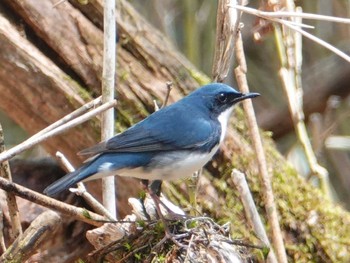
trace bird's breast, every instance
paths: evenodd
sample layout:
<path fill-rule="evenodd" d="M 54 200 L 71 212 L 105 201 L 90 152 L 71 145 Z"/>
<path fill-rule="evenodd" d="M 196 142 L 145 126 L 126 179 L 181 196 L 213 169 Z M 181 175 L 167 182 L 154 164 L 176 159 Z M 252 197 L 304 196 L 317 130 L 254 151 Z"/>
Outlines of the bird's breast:
<path fill-rule="evenodd" d="M 152 160 L 147 167 L 141 167 L 130 169 L 123 169 L 118 171 L 118 175 L 136 177 L 136 178 L 152 180 L 174 180 L 181 179 L 192 176 L 195 172 L 202 168 L 213 156 L 217 152 L 219 145 L 214 146 L 210 152 L 202 152 L 180 151 L 174 151 L 161 153 L 155 156 Z"/>

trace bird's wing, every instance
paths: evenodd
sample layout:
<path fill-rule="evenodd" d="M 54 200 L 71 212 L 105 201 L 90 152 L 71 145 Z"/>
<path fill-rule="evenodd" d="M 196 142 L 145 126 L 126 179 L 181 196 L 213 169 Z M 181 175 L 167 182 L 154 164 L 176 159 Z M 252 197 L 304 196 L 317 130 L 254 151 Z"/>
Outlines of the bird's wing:
<path fill-rule="evenodd" d="M 200 146 L 206 146 L 210 148 L 216 145 L 219 141 L 221 131 L 219 125 L 215 125 L 210 121 L 197 112 L 193 112 L 195 109 L 181 105 L 177 108 L 178 105 L 172 104 L 176 107 L 167 107 L 156 112 L 144 120 L 133 126 L 124 132 L 115 136 L 106 142 L 103 142 L 80 152 L 80 154 L 97 154 L 105 152 L 134 152 L 161 151 L 185 149 L 193 149 Z M 195 119 L 191 118 L 192 115 L 198 117 Z"/>

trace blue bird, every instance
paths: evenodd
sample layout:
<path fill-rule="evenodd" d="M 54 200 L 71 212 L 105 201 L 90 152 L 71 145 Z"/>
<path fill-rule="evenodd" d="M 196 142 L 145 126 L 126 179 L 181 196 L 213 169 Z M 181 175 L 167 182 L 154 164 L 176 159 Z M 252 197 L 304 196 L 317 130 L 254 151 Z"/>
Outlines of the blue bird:
<path fill-rule="evenodd" d="M 75 171 L 66 175 L 46 188 L 43 193 L 51 196 L 80 182 L 115 175 L 139 178 L 145 180 L 173 180 L 188 177 L 201 168 L 213 157 L 224 139 L 230 114 L 234 106 L 240 101 L 258 96 L 258 93 L 250 93 L 244 94 L 225 84 L 213 83 L 202 87 L 175 103 L 155 112 L 142 121 L 110 139 L 82 151 L 80 155 L 94 155 L 79 168 Z"/>

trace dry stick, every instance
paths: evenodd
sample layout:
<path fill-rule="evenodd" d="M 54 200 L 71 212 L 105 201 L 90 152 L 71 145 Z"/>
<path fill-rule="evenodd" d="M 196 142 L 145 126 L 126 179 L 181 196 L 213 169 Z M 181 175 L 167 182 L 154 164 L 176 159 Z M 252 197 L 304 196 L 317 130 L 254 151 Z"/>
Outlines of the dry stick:
<path fill-rule="evenodd" d="M 115 6 L 115 0 L 104 0 L 104 39 L 103 62 L 102 85 L 102 101 L 105 102 L 113 101 L 114 97 L 116 58 L 116 29 Z M 116 218 L 115 184 L 115 179 L 113 175 L 102 179 L 102 194 L 103 204 L 113 217 Z M 114 127 L 115 123 L 114 116 L 114 108 L 104 112 L 102 116 L 101 133 L 101 140 L 105 141 L 114 136 Z"/>
<path fill-rule="evenodd" d="M 22 229 L 20 216 L 18 208 L 16 201 L 16 196 L 10 193 L 6 193 L 6 198 L 9 211 L 9 215 L 11 220 L 12 233 L 12 237 L 13 239 L 17 238 L 21 233 L 22 235 Z M 7 161 L 0 163 L 0 169 L 1 177 L 2 177 L 10 181 L 12 181 L 12 177 L 10 169 L 9 163 L 10 162 Z M 4 152 L 5 151 L 4 138 L 4 134 L 1 123 L 0 125 L 0 152 Z"/>
<path fill-rule="evenodd" d="M 27 262 L 25 261 L 34 254 L 37 253 L 37 249 L 48 239 L 52 238 L 52 234 L 57 228 L 61 222 L 61 218 L 56 212 L 52 211 L 45 211 L 36 218 L 25 231 L 22 235 L 18 237 L 5 253 L 1 256 L 0 261 L 4 263 L 23 262 Z"/>
<path fill-rule="evenodd" d="M 298 32 L 304 36 L 317 43 L 321 45 L 334 53 L 348 62 L 350 62 L 350 56 L 345 53 L 334 46 L 319 38 L 307 32 L 296 26 L 289 23 L 289 22 L 282 19 L 273 19 L 272 21 L 276 20 L 275 21 L 280 23 Z"/>
<path fill-rule="evenodd" d="M 285 17 L 289 18 L 294 17 L 299 17 L 305 19 L 309 19 L 327 21 L 341 23 L 350 24 L 350 19 L 348 18 L 343 18 L 331 16 L 322 15 L 309 13 L 291 12 L 280 11 L 272 12 L 268 12 L 240 5 L 232 5 L 232 7 L 233 7 L 244 12 L 258 16 L 262 16 L 268 18 L 278 18 Z"/>
<path fill-rule="evenodd" d="M 53 4 L 53 8 L 55 8 L 59 5 L 65 2 L 65 1 L 69 1 L 67 0 L 58 0 L 57 2 Z"/>
<path fill-rule="evenodd" d="M 170 95 L 173 85 L 173 83 L 169 81 L 169 82 L 166 83 L 167 91 L 166 96 L 161 107 L 162 108 L 166 106 L 168 102 Z M 158 111 L 159 109 L 159 108 L 157 105 Z M 155 110 L 156 112 L 157 110 L 157 109 Z"/>
<path fill-rule="evenodd" d="M 34 134 L 34 139 L 29 139 L 18 145 L 0 154 L 0 163 L 11 158 L 20 153 L 49 138 L 59 134 L 88 120 L 102 112 L 106 110 L 115 106 L 117 101 L 114 101 L 106 103 L 100 106 L 95 109 L 88 112 L 79 117 L 68 122 L 38 137 Z"/>
<path fill-rule="evenodd" d="M 238 190 L 245 212 L 247 218 L 249 223 L 253 229 L 257 237 L 263 242 L 266 247 L 270 248 L 271 246 L 263 224 L 261 220 L 260 216 L 258 212 L 244 174 L 237 169 L 233 169 L 231 176 L 237 190 Z M 277 260 L 273 250 L 270 250 L 267 261 L 269 263 L 277 263 Z"/>
<path fill-rule="evenodd" d="M 253 14 L 256 15 L 267 20 L 268 20 L 282 24 L 298 32 L 304 36 L 328 49 L 329 50 L 342 58 L 348 62 L 350 62 L 350 56 L 349 56 L 344 52 L 340 50 L 334 46 L 319 38 L 305 31 L 300 28 L 301 25 L 299 23 L 296 27 L 292 22 L 282 19 L 272 17 L 268 16 L 264 16 L 256 12 Z M 245 12 L 247 12 L 246 8 L 243 9 L 241 6 L 233 6 L 236 8 L 241 10 Z"/>
<path fill-rule="evenodd" d="M 329 186 L 328 177 L 328 171 L 323 167 L 318 164 L 317 159 L 314 153 L 310 142 L 305 124 L 302 117 L 299 116 L 302 110 L 297 104 L 296 99 L 295 88 L 291 85 L 290 74 L 286 68 L 282 67 L 279 72 L 282 82 L 284 88 L 287 94 L 288 102 L 293 122 L 299 141 L 303 148 L 308 162 L 310 167 L 311 173 L 319 178 L 322 190 L 326 197 L 331 197 Z"/>
<path fill-rule="evenodd" d="M 304 120 L 302 94 L 303 92 L 301 84 L 301 80 L 298 81 L 299 68 L 301 68 L 301 62 L 302 58 L 299 50 L 286 50 L 290 45 L 284 43 L 290 43 L 290 36 L 282 33 L 279 27 L 275 27 L 275 33 L 276 41 L 282 66 L 279 72 L 285 92 L 287 96 L 289 109 L 298 139 L 304 151 L 312 174 L 317 176 L 319 178 L 322 191 L 327 197 L 331 197 L 329 186 L 328 171 L 323 167 L 318 164 L 317 159 L 311 145 Z M 297 49 L 301 49 L 301 44 L 297 42 L 302 40 L 298 35 L 291 38 L 295 43 Z M 294 34 L 300 33 L 296 29 Z M 290 56 L 290 54 L 297 54 L 294 56 Z"/>
<path fill-rule="evenodd" d="M 81 182 L 77 184 L 79 188 L 70 188 L 70 191 L 84 198 L 85 201 L 98 213 L 113 221 L 116 220 L 103 205 L 94 198 L 87 190 L 85 186 L 82 182 Z M 56 151 L 56 156 L 62 164 L 69 172 L 73 172 L 75 170 L 73 166 L 72 165 L 62 153 L 58 151 L 57 153 Z"/>
<path fill-rule="evenodd" d="M 272 239 L 274 248 L 276 252 L 279 263 L 288 263 L 282 235 L 278 219 L 278 215 L 271 184 L 270 176 L 267 169 L 266 159 L 255 116 L 251 100 L 247 100 L 243 102 L 244 109 L 247 115 L 249 129 L 257 157 L 258 162 L 259 174 L 261 178 L 264 194 L 265 208 L 272 231 Z M 245 93 L 249 92 L 246 76 L 247 68 L 244 53 L 242 38 L 239 31 L 236 41 L 236 56 L 239 66 L 235 70 L 236 78 L 241 91 Z"/>
<path fill-rule="evenodd" d="M 37 133 L 28 139 L 29 140 L 40 136 L 66 123 L 71 120 L 76 118 L 87 112 L 93 108 L 94 108 L 101 105 L 101 96 L 85 104 L 79 108 L 50 125 Z"/>
<path fill-rule="evenodd" d="M 0 178 L 0 188 L 7 192 L 12 193 L 20 197 L 43 206 L 62 213 L 72 217 L 76 219 L 87 223 L 96 226 L 101 226 L 105 221 L 111 222 L 107 218 L 83 208 L 67 204 L 34 191 L 27 188 L 11 182 L 3 178 Z"/>

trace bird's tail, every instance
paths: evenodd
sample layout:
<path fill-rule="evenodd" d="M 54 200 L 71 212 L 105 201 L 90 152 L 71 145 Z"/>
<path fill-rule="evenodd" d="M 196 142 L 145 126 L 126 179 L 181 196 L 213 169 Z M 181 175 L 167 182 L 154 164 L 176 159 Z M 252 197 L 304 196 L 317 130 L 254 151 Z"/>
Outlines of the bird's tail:
<path fill-rule="evenodd" d="M 74 185 L 83 180 L 92 174 L 86 166 L 83 166 L 78 169 L 68 174 L 56 181 L 50 185 L 43 191 L 44 193 L 45 194 L 49 196 L 53 196 L 62 191 L 69 188 Z"/>

